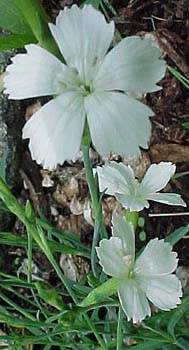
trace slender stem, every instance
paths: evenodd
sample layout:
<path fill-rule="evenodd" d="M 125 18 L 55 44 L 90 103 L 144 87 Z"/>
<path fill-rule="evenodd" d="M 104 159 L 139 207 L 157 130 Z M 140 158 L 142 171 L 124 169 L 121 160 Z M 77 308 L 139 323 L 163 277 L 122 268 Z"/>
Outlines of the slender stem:
<path fill-rule="evenodd" d="M 126 220 L 131 223 L 132 223 L 134 230 L 136 231 L 138 224 L 138 219 L 139 213 L 135 211 L 131 211 L 128 209 L 126 209 L 125 214 Z"/>
<path fill-rule="evenodd" d="M 24 316 L 29 319 L 33 321 L 36 321 L 36 319 L 33 315 L 29 313 L 17 304 L 14 302 L 9 298 L 1 292 L 0 293 L 0 298 L 6 302 L 8 304 L 15 310 L 16 310 Z"/>
<path fill-rule="evenodd" d="M 28 238 L 28 249 L 27 253 L 28 257 L 28 269 L 27 280 L 29 284 L 32 284 L 32 263 L 33 259 L 32 258 L 33 240 L 32 236 L 29 231 L 30 230 L 27 230 Z M 47 316 L 40 304 L 35 293 L 33 289 L 33 287 L 31 287 L 31 292 L 34 299 L 40 311 L 41 311 L 45 318 L 47 318 Z"/>
<path fill-rule="evenodd" d="M 102 340 L 95 327 L 89 318 L 85 313 L 84 316 L 84 317 L 88 325 L 91 329 L 99 343 L 99 344 L 103 350 L 106 350 L 106 346 Z"/>
<path fill-rule="evenodd" d="M 84 140 L 81 145 L 81 150 L 82 148 L 83 154 L 84 164 L 86 172 L 86 177 L 92 202 L 93 213 L 95 218 L 95 222 L 93 239 L 91 253 L 91 265 L 94 276 L 97 276 L 97 272 L 96 253 L 95 248 L 98 243 L 99 237 L 99 233 L 102 239 L 107 237 L 106 229 L 103 223 L 101 202 L 99 198 L 99 193 L 96 181 L 94 175 L 93 176 L 92 166 L 89 154 L 90 144 L 91 140 L 88 133 L 88 135 L 84 139 Z"/>
<path fill-rule="evenodd" d="M 123 309 L 122 311 L 121 307 L 119 307 L 118 316 L 117 332 L 117 343 L 116 350 L 122 350 L 122 327 L 123 313 Z"/>
<path fill-rule="evenodd" d="M 38 226 L 38 230 L 35 230 L 32 225 L 30 225 L 30 224 L 26 226 L 27 229 L 37 242 L 40 247 L 45 254 L 52 265 L 61 281 L 67 290 L 69 294 L 73 300 L 77 305 L 78 301 L 72 289 L 69 284 L 69 283 L 63 274 L 52 253 L 48 245 L 48 243 L 44 234 L 43 230 L 39 227 Z M 38 233 L 39 232 L 40 239 L 39 240 Z"/>
<path fill-rule="evenodd" d="M 89 154 L 90 143 L 90 139 L 88 142 L 83 142 L 81 146 L 83 153 L 84 164 L 86 172 L 86 177 L 92 202 L 93 211 L 95 219 L 95 223 L 96 222 L 98 221 L 98 225 L 99 229 L 101 232 L 101 238 L 107 238 L 107 233 L 105 227 L 103 223 L 102 214 L 102 210 L 101 201 L 100 201 L 98 188 L 94 175 L 93 176 L 92 166 Z"/>
<path fill-rule="evenodd" d="M 164 333 L 165 332 L 158 331 L 155 329 L 149 326 L 148 326 L 143 322 L 141 322 L 141 326 L 146 329 L 149 330 L 155 334 L 156 334 L 163 338 L 167 341 L 171 343 L 172 343 L 173 338 L 169 335 Z"/>
<path fill-rule="evenodd" d="M 32 283 L 32 240 L 33 240 L 31 235 L 29 231 L 27 232 L 28 234 L 28 250 L 27 248 L 28 252 L 27 250 L 28 260 L 28 269 L 27 280 L 29 284 Z"/>
<path fill-rule="evenodd" d="M 89 155 L 89 153 L 90 143 L 88 144 L 82 144 L 81 147 L 83 154 L 84 164 L 86 172 L 86 177 L 88 185 L 91 198 L 93 207 L 94 215 L 96 217 L 99 207 L 99 202 L 97 188 L 93 174 L 91 161 Z"/>

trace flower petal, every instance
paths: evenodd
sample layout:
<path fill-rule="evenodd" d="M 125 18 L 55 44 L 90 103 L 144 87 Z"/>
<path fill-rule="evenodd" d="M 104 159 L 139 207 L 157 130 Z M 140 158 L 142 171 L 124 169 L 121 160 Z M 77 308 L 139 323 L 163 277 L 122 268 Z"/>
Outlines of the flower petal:
<path fill-rule="evenodd" d="M 182 297 L 182 290 L 181 283 L 178 278 L 174 274 L 166 276 L 161 276 L 150 279 L 147 285 L 147 287 L 146 294 L 149 300 L 157 307 L 162 310 L 168 311 L 169 310 L 176 307 L 177 305 L 181 303 L 180 297 Z"/>
<path fill-rule="evenodd" d="M 33 159 L 44 166 L 44 168 L 52 169 L 56 167 L 58 163 L 62 164 L 66 160 L 74 160 L 79 151 L 83 129 L 84 128 L 85 116 L 83 105 L 83 99 L 80 95 L 73 92 L 68 92 L 52 100 L 42 107 L 38 112 L 34 114 L 24 127 L 23 132 L 23 138 L 30 138 L 29 146 Z"/>
<path fill-rule="evenodd" d="M 119 278 L 123 278 L 123 277 L 127 276 L 129 269 L 130 265 L 128 267 L 123 258 L 124 257 L 123 244 L 121 239 L 117 237 L 111 237 L 109 240 L 105 239 L 101 240 L 99 245 L 96 249 L 99 260 L 99 262 L 102 267 L 104 272 L 108 275 Z"/>
<path fill-rule="evenodd" d="M 133 169 L 129 166 L 127 166 L 121 162 L 119 163 L 115 162 L 111 161 L 113 162 L 109 162 L 109 165 L 115 169 L 121 174 L 124 179 L 128 187 L 128 188 L 132 189 L 136 188 L 135 187 L 136 182 L 134 173 Z"/>
<path fill-rule="evenodd" d="M 56 20 L 56 25 L 50 24 L 50 29 L 68 65 L 76 68 L 79 72 L 82 79 L 84 79 L 86 84 L 90 83 L 88 82 L 91 69 L 100 61 L 103 59 L 112 41 L 114 32 L 114 22 L 107 23 L 104 16 L 90 5 L 85 5 L 81 10 L 77 5 L 73 5 L 70 9 L 66 8 L 60 12 Z"/>
<path fill-rule="evenodd" d="M 177 253 L 172 251 L 171 245 L 163 240 L 158 240 L 158 238 L 150 240 L 144 250 L 141 254 L 137 259 L 135 263 L 134 273 L 138 276 L 144 277 L 146 276 L 150 276 L 154 277 L 160 275 L 166 275 L 173 272 L 176 269 L 178 261 L 177 257 Z"/>
<path fill-rule="evenodd" d="M 120 215 L 117 214 L 113 216 L 112 223 L 112 235 L 121 239 L 123 244 L 123 247 L 125 255 L 129 255 L 131 256 L 133 261 L 134 261 L 135 255 L 135 235 L 134 230 L 132 224 L 126 221 L 125 217 L 120 216 Z"/>
<path fill-rule="evenodd" d="M 32 44 L 26 46 L 27 54 L 19 54 L 15 56 L 12 60 L 13 64 L 9 65 L 6 70 L 7 74 L 4 79 L 5 89 L 5 93 L 10 94 L 9 98 L 14 99 L 21 99 L 42 96 L 54 95 L 60 92 L 61 84 L 66 83 L 74 82 L 76 78 L 76 74 L 74 74 L 72 70 L 68 68 L 62 63 L 54 56 L 50 53 L 44 49 L 36 45 Z"/>
<path fill-rule="evenodd" d="M 158 164 L 152 164 L 148 169 L 142 181 L 142 186 L 144 193 L 149 194 L 159 191 L 165 187 L 171 178 L 174 174 L 176 170 L 176 166 L 170 162 L 161 162 Z"/>
<path fill-rule="evenodd" d="M 126 166 L 122 163 L 117 163 L 112 161 L 108 163 L 102 167 L 97 167 L 97 171 L 98 175 L 100 191 L 103 192 L 107 188 L 106 193 L 110 195 L 115 195 L 115 193 L 125 193 L 127 190 L 128 186 L 132 187 L 133 188 L 135 183 L 135 179 L 133 171 L 131 168 Z"/>
<path fill-rule="evenodd" d="M 166 68 L 165 61 L 159 59 L 161 52 L 159 48 L 155 47 L 146 39 L 142 39 L 136 36 L 133 36 L 122 40 L 115 48 L 108 53 L 97 74 L 94 83 L 94 88 L 96 89 L 109 91 L 114 90 L 122 90 L 122 91 L 138 93 L 151 92 L 161 89 L 162 88 L 155 84 L 164 77 Z"/>
<path fill-rule="evenodd" d="M 133 318 L 133 323 L 141 322 L 146 316 L 150 316 L 151 314 L 151 310 L 148 301 L 144 292 L 140 289 L 138 285 L 134 280 L 130 279 L 126 280 L 128 281 L 125 281 L 119 286 L 118 293 L 121 305 L 123 309 L 127 316 L 128 321 L 132 320 Z"/>
<path fill-rule="evenodd" d="M 141 195 L 142 194 L 135 192 L 131 193 L 125 194 L 116 193 L 115 195 L 117 200 L 121 203 L 124 208 L 129 209 L 131 210 L 129 211 L 136 211 L 138 212 L 144 209 L 145 208 L 149 208 L 149 204 L 145 197 Z"/>
<path fill-rule="evenodd" d="M 147 106 L 121 93 L 111 92 L 102 92 L 100 93 L 93 93 L 85 98 L 85 108 L 87 113 L 87 117 L 93 143 L 98 152 L 103 156 L 108 156 L 111 152 L 115 152 L 121 155 L 134 156 L 140 153 L 139 146 L 146 148 L 148 147 L 148 141 L 150 137 L 151 129 L 151 124 L 148 117 L 153 115 L 153 112 Z"/>
<path fill-rule="evenodd" d="M 181 197 L 180 195 L 172 193 L 156 193 L 148 195 L 148 200 L 150 200 L 166 204 L 171 205 L 183 206 L 186 207 L 186 203 L 184 201 Z"/>

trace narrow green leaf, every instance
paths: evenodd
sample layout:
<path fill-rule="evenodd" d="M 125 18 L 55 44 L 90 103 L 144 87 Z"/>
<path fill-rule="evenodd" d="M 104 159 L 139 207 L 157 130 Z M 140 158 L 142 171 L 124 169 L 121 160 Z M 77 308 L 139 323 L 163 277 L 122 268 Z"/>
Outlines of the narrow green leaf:
<path fill-rule="evenodd" d="M 4 35 L 0 36 L 0 51 L 4 51 L 13 49 L 17 49 L 22 48 L 26 45 L 32 43 L 36 43 L 37 41 L 35 37 L 33 36 L 23 35 L 11 34 L 9 35 Z"/>
<path fill-rule="evenodd" d="M 41 46 L 49 51 L 61 59 L 62 59 L 62 55 L 61 55 L 57 46 L 52 36 L 48 26 L 48 22 L 50 21 L 44 10 L 42 6 L 38 0 L 15 0 L 16 5 L 23 15 Z"/>
<path fill-rule="evenodd" d="M 15 34 L 19 34 L 28 35 L 33 38 L 33 34 L 30 27 L 20 11 L 16 4 L 15 0 L 0 0 L 0 27 L 9 31 Z"/>
<path fill-rule="evenodd" d="M 189 230 L 189 225 L 184 226 L 186 227 L 181 227 L 170 234 L 165 238 L 165 241 L 170 243 L 173 246 L 179 241 L 187 234 L 188 234 Z"/>
<path fill-rule="evenodd" d="M 116 350 L 122 350 L 123 335 L 122 330 L 122 325 L 123 321 L 124 313 L 121 307 L 119 307 L 118 316 L 117 332 L 117 339 Z"/>
<path fill-rule="evenodd" d="M 183 300 L 182 304 L 179 306 L 177 308 L 174 312 L 168 323 L 167 328 L 168 333 L 172 335 L 174 338 L 175 334 L 174 335 L 176 325 L 178 324 L 180 320 L 187 311 L 189 311 L 189 298 L 185 298 L 187 299 Z"/>
<path fill-rule="evenodd" d="M 14 316 L 10 316 L 2 313 L 0 311 L 0 323 L 8 324 L 9 325 L 13 327 L 20 328 L 35 327 L 33 328 L 38 327 L 49 328 L 49 327 L 53 328 L 55 326 L 52 324 L 48 324 L 44 322 L 40 322 L 36 320 L 36 321 L 29 320 L 26 318 L 19 318 Z"/>
<path fill-rule="evenodd" d="M 167 344 L 164 340 L 162 341 L 161 339 L 159 342 L 148 340 L 150 341 L 146 341 L 141 344 L 137 344 L 139 345 L 132 346 L 132 350 L 161 350 L 163 346 Z M 171 349 L 175 349 L 174 347 Z"/>
<path fill-rule="evenodd" d="M 25 206 L 25 213 L 26 217 L 30 222 L 35 223 L 36 219 L 35 221 L 35 214 L 30 202 L 29 201 L 28 199 Z"/>
<path fill-rule="evenodd" d="M 94 304 L 102 301 L 108 297 L 116 293 L 118 288 L 118 287 L 122 281 L 121 279 L 115 278 L 114 277 L 109 279 L 106 282 L 102 284 L 98 287 L 91 291 L 88 295 L 79 305 L 79 306 L 83 307 L 87 307 Z"/>
<path fill-rule="evenodd" d="M 183 122 L 182 125 L 184 128 L 189 129 L 189 122 Z"/>
<path fill-rule="evenodd" d="M 52 252 L 58 252 L 64 254 L 80 255 L 85 257 L 90 259 L 90 255 L 87 251 L 83 251 L 81 247 L 81 249 L 75 248 L 68 246 L 63 243 L 59 243 L 54 241 L 48 240 L 48 243 L 50 248 Z M 27 239 L 26 237 L 22 237 L 18 235 L 14 234 L 10 232 L 0 232 L 0 244 L 2 244 L 10 246 L 22 247 L 27 248 Z M 39 250 L 40 248 L 37 243 L 33 242 L 33 249 L 35 250 Z"/>
<path fill-rule="evenodd" d="M 110 12 L 111 13 L 115 16 L 117 16 L 118 15 L 115 9 L 111 4 L 109 0 L 102 0 L 99 2 L 103 2 L 106 7 Z"/>
<path fill-rule="evenodd" d="M 188 350 L 189 348 L 189 341 L 183 338 L 180 337 L 177 339 L 176 340 L 177 349 Z M 170 350 L 172 350 L 171 348 Z"/>
<path fill-rule="evenodd" d="M 188 176 L 189 175 L 189 171 L 184 171 L 186 172 L 180 172 L 175 174 L 172 178 L 173 179 L 177 179 L 184 176 Z"/>
<path fill-rule="evenodd" d="M 170 66 L 167 66 L 172 75 L 176 77 L 188 90 L 189 88 L 189 79 L 187 78 L 177 70 L 174 68 Z"/>
<path fill-rule="evenodd" d="M 42 299 L 48 304 L 54 307 L 58 310 L 63 311 L 61 310 L 65 310 L 65 305 L 63 302 L 61 297 L 51 285 L 45 282 L 41 281 L 34 282 L 36 287 L 40 298 Z"/>
<path fill-rule="evenodd" d="M 87 5 L 91 5 L 98 10 L 100 5 L 100 0 L 85 0 L 82 5 L 82 6 Z"/>
<path fill-rule="evenodd" d="M 20 204 L 15 197 L 11 192 L 7 185 L 5 181 L 0 177 L 0 196 L 1 200 L 5 203 L 8 209 L 14 214 L 24 223 L 26 222 L 25 214 Z"/>

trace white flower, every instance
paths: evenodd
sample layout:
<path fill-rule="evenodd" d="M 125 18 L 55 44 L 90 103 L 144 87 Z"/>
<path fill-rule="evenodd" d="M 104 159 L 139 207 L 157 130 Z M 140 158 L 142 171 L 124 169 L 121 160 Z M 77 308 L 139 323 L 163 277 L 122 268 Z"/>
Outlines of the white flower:
<path fill-rule="evenodd" d="M 161 162 L 158 164 L 154 164 L 149 167 L 141 183 L 136 179 L 132 168 L 121 163 L 117 163 L 113 161 L 102 167 L 97 167 L 100 191 L 102 192 L 106 190 L 106 194 L 113 195 L 124 207 L 133 211 L 139 211 L 146 207 L 147 209 L 149 206 L 148 200 L 150 200 L 166 204 L 173 205 L 186 206 L 180 195 L 172 193 L 156 193 L 163 189 L 167 184 L 176 171 L 176 166 L 170 162 Z"/>
<path fill-rule="evenodd" d="M 129 320 L 133 319 L 134 323 L 142 321 L 146 317 L 151 315 L 149 300 L 159 309 L 167 311 L 175 307 L 181 302 L 180 298 L 182 295 L 181 283 L 175 274 L 171 273 L 175 271 L 178 262 L 177 253 L 173 252 L 170 244 L 156 238 L 149 241 L 141 255 L 135 260 L 135 237 L 132 224 L 126 222 L 125 218 L 118 215 L 113 217 L 112 237 L 109 239 L 104 239 L 100 241 L 100 245 L 96 248 L 99 259 L 104 272 L 109 275 L 118 278 L 122 280 L 118 288 L 118 293 L 121 305 Z"/>
<path fill-rule="evenodd" d="M 151 45 L 149 41 L 136 36 L 126 38 L 107 54 L 112 41 L 114 33 L 114 22 L 107 23 L 103 15 L 88 4 L 81 9 L 74 4 L 70 9 L 66 8 L 57 16 L 56 25 L 49 24 L 51 32 L 65 60 L 65 64 L 41 47 L 32 44 L 26 46 L 27 54 L 17 54 L 13 59 L 13 64 L 7 67 L 8 74 L 4 79 L 5 91 L 11 99 L 22 99 L 40 96 L 54 96 L 54 98 L 39 110 L 26 124 L 23 131 L 23 137 L 30 139 L 29 145 L 33 159 L 46 168 L 53 169 L 58 163 L 62 163 L 66 160 L 75 160 L 80 147 L 82 135 L 86 117 L 88 123 L 93 144 L 98 152 L 103 156 L 107 156 L 111 151 L 124 155 L 132 156 L 139 153 L 139 146 L 146 148 L 150 136 L 151 126 L 149 118 L 153 113 L 150 108 L 130 97 L 127 93 L 141 93 L 157 91 L 161 88 L 155 84 L 165 75 L 165 62 L 159 58 L 161 54 L 159 49 Z"/>

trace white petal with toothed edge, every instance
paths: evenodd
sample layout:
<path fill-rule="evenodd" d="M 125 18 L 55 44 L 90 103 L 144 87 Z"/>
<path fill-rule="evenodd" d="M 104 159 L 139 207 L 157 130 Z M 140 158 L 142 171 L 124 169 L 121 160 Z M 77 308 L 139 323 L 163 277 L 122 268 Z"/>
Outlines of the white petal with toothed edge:
<path fill-rule="evenodd" d="M 8 74 L 4 77 L 5 93 L 10 94 L 9 98 L 14 99 L 22 99 L 40 96 L 44 96 L 57 94 L 64 83 L 65 84 L 70 83 L 74 85 L 77 81 L 77 77 L 75 72 L 69 68 L 62 63 L 54 56 L 50 53 L 44 49 L 36 45 L 32 44 L 26 46 L 27 53 L 23 54 L 18 54 L 12 59 L 13 63 L 7 67 L 6 71 Z"/>
<path fill-rule="evenodd" d="M 85 114 L 83 106 L 83 97 L 73 92 L 68 92 L 50 101 L 31 117 L 24 127 L 23 132 L 23 138 L 30 138 L 29 146 L 33 159 L 44 166 L 44 168 L 50 169 L 54 169 L 58 163 L 62 164 L 66 160 L 74 160 L 79 152 L 81 140 L 85 119 Z"/>
<path fill-rule="evenodd" d="M 178 278 L 174 275 L 170 275 L 166 276 L 161 276 L 150 279 L 147 283 L 147 285 L 146 294 L 149 300 L 157 307 L 162 310 L 168 311 L 169 310 L 176 307 L 177 305 L 181 303 L 182 292 L 181 283 Z"/>
<path fill-rule="evenodd" d="M 108 156 L 111 152 L 115 152 L 121 155 L 134 156 L 141 153 L 139 147 L 147 148 L 151 132 L 151 124 L 149 118 L 153 113 L 150 108 L 139 102 L 121 93 L 113 92 L 103 92 L 99 93 L 93 93 L 85 98 L 85 109 L 87 114 L 87 118 L 90 130 L 92 141 L 97 151 L 103 156 Z"/>
<path fill-rule="evenodd" d="M 135 263 L 134 271 L 136 275 L 140 277 L 144 276 L 153 277 L 160 275 L 164 275 L 169 274 L 176 270 L 177 265 L 178 261 L 177 257 L 177 253 L 172 251 L 171 245 L 163 240 L 158 240 L 158 238 L 150 240 L 144 250 L 141 254 L 137 259 Z"/>
<path fill-rule="evenodd" d="M 134 190 L 136 183 L 136 182 L 132 168 L 128 166 L 126 166 L 122 163 L 118 163 L 113 161 L 111 161 L 102 167 L 97 167 L 97 171 L 98 175 L 100 191 L 102 192 L 106 189 L 106 193 L 110 195 L 115 195 L 115 193 L 124 193 L 129 190 Z"/>
<path fill-rule="evenodd" d="M 111 166 L 107 165 L 106 167 L 106 165 L 102 167 L 97 167 L 97 171 L 99 183 L 99 187 L 101 192 L 103 192 L 106 188 L 106 194 L 113 195 L 115 194 L 115 192 L 121 193 L 125 193 L 126 185 L 125 179 L 122 176 L 116 169 Z"/>
<path fill-rule="evenodd" d="M 183 200 L 180 195 L 172 193 L 156 193 L 148 195 L 147 199 L 150 200 L 166 204 L 171 205 L 183 206 L 186 207 L 186 203 Z"/>
<path fill-rule="evenodd" d="M 121 304 L 122 307 L 127 316 L 128 321 L 132 320 L 133 318 L 133 323 L 141 322 L 146 316 L 150 316 L 151 314 L 151 310 L 149 304 L 149 303 L 144 292 L 143 292 L 135 281 L 131 279 L 129 279 L 125 281 L 119 286 L 118 293 Z"/>
<path fill-rule="evenodd" d="M 123 244 L 120 238 L 116 237 L 111 237 L 109 240 L 105 239 L 101 240 L 99 245 L 96 249 L 99 260 L 100 265 L 103 267 L 103 271 L 108 275 L 119 278 L 123 278 L 123 277 L 127 276 L 130 266 L 131 265 L 127 266 L 127 265 L 123 257 L 124 257 Z"/>
<path fill-rule="evenodd" d="M 149 194 L 162 190 L 167 184 L 176 171 L 176 166 L 170 162 L 161 162 L 158 164 L 152 164 L 148 169 L 143 179 L 141 184 L 142 184 L 143 191 L 146 195 Z"/>
<path fill-rule="evenodd" d="M 99 11 L 95 10 L 91 5 L 85 6 L 81 9 L 77 5 L 73 5 L 70 9 L 66 8 L 60 12 L 56 20 L 56 25 L 50 24 L 50 29 L 68 65 L 75 67 L 79 71 L 80 75 L 87 85 L 89 82 L 89 77 L 95 68 L 96 63 L 102 60 L 108 49 L 113 38 L 114 30 L 114 22 L 107 23 L 104 16 Z"/>
<path fill-rule="evenodd" d="M 133 226 L 132 224 L 126 221 L 125 217 L 123 217 L 117 214 L 115 214 L 114 216 L 113 214 L 112 225 L 112 233 L 113 237 L 117 237 L 121 239 L 122 241 L 125 255 L 130 255 L 132 258 L 132 262 L 134 262 L 135 254 L 135 235 L 134 231 Z"/>
<path fill-rule="evenodd" d="M 122 91 L 138 93 L 151 92 L 161 89 L 162 88 L 155 84 L 164 77 L 166 68 L 165 61 L 159 59 L 161 53 L 160 49 L 151 45 L 148 40 L 135 36 L 133 36 L 122 40 L 117 46 L 108 53 L 97 74 L 94 81 L 94 89 L 104 90 L 108 91 L 115 90 L 122 90 Z"/>

